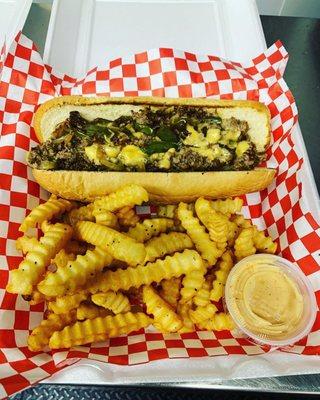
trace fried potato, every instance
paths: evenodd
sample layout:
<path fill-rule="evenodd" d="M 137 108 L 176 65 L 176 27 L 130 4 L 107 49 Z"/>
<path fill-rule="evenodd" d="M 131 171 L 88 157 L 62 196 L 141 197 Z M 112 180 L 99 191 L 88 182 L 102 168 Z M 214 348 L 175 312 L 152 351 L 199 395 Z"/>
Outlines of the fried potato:
<path fill-rule="evenodd" d="M 186 333 L 195 331 L 195 326 L 191 319 L 190 318 L 189 313 L 191 309 L 191 301 L 187 302 L 189 303 L 178 303 L 177 312 L 183 322 L 183 324 L 182 328 L 180 328 L 178 332 L 181 333 Z"/>
<path fill-rule="evenodd" d="M 229 314 L 222 312 L 216 312 L 212 318 L 204 321 L 200 321 L 197 325 L 200 329 L 218 331 L 227 330 L 231 331 L 230 330 L 234 329 L 235 326 Z"/>
<path fill-rule="evenodd" d="M 176 314 L 171 306 L 163 300 L 151 286 L 143 286 L 143 300 L 146 305 L 147 313 L 153 315 L 155 323 L 159 324 L 167 332 L 177 332 L 183 325 L 181 318 Z"/>
<path fill-rule="evenodd" d="M 147 202 L 149 198 L 147 191 L 143 187 L 133 184 L 127 185 L 108 195 L 97 199 L 94 202 L 94 209 L 98 211 L 106 210 L 111 212 L 116 211 L 126 206 L 131 206 L 140 205 L 144 202 Z"/>
<path fill-rule="evenodd" d="M 72 228 L 68 225 L 57 223 L 42 237 L 32 251 L 28 252 L 24 260 L 19 265 L 18 269 L 10 271 L 9 276 L 9 282 L 7 285 L 6 290 L 10 293 L 14 293 L 28 295 L 32 293 L 34 287 L 41 279 L 46 267 L 50 264 L 50 260 L 63 248 L 72 235 Z"/>
<path fill-rule="evenodd" d="M 25 235 L 23 235 L 16 240 L 16 249 L 20 251 L 24 254 L 29 253 L 27 252 L 32 251 L 35 246 L 38 245 L 38 240 L 34 237 L 29 237 Z"/>
<path fill-rule="evenodd" d="M 123 290 L 127 290 L 133 287 L 137 288 L 143 285 L 149 285 L 153 282 L 159 283 L 164 279 L 170 279 L 174 277 L 178 277 L 189 272 L 203 268 L 203 261 L 201 257 L 196 251 L 188 249 L 181 253 L 177 253 L 172 256 L 168 256 L 163 260 L 159 259 L 153 263 L 148 263 L 144 266 L 140 265 L 135 268 L 129 267 L 125 270 L 107 271 L 102 274 L 98 281 L 88 287 L 90 293 L 94 294 L 100 291 L 102 292 Z"/>
<path fill-rule="evenodd" d="M 175 232 L 169 232 L 168 234 L 164 233 L 157 237 L 151 239 L 145 243 L 146 253 L 146 257 L 144 262 L 154 261 L 156 259 L 160 257 L 164 257 L 166 255 L 181 251 L 185 249 L 189 249 L 193 248 L 193 243 L 189 236 L 183 233 Z"/>
<path fill-rule="evenodd" d="M 84 302 L 79 305 L 79 306 L 76 310 L 76 314 L 77 320 L 94 319 L 92 318 L 100 317 L 104 317 L 113 314 L 109 311 L 102 307 L 100 307 L 94 304 Z"/>
<path fill-rule="evenodd" d="M 146 255 L 146 251 L 144 245 L 135 241 L 135 240 L 122 233 L 116 231 L 108 227 L 87 221 L 77 222 L 75 229 L 76 234 L 80 239 L 104 249 L 115 258 L 134 266 L 144 261 Z"/>
<path fill-rule="evenodd" d="M 210 202 L 212 209 L 216 211 L 227 215 L 234 214 L 240 212 L 243 205 L 243 200 L 237 197 L 233 199 L 228 198 L 221 200 L 220 199 L 216 200 Z"/>
<path fill-rule="evenodd" d="M 139 242 L 144 242 L 148 240 L 153 237 L 165 232 L 172 228 L 174 224 L 173 220 L 165 218 L 155 218 L 151 219 L 146 219 L 141 223 L 139 223 L 133 227 L 128 230 L 127 235 Z"/>
<path fill-rule="evenodd" d="M 95 221 L 95 218 L 93 212 L 93 203 L 74 209 L 68 212 L 67 216 L 67 220 L 73 227 L 77 222 L 82 221 Z"/>
<path fill-rule="evenodd" d="M 228 249 L 222 256 L 220 261 L 218 261 L 218 268 L 215 272 L 215 278 L 212 284 L 212 289 L 210 293 L 210 300 L 217 302 L 223 297 L 224 293 L 224 289 L 228 275 L 230 271 L 233 266 L 233 261 L 232 252 Z"/>
<path fill-rule="evenodd" d="M 202 287 L 199 289 L 193 298 L 193 303 L 197 306 L 203 307 L 208 305 L 210 302 L 210 294 L 212 287 L 212 282 L 209 281 L 211 280 L 206 279 L 203 283 Z"/>
<path fill-rule="evenodd" d="M 70 326 L 66 326 L 63 330 L 54 333 L 51 337 L 49 343 L 50 349 L 68 348 L 79 345 L 90 343 L 96 341 L 106 340 L 108 338 L 114 337 L 144 328 L 151 324 L 152 320 L 145 313 L 133 313 L 129 312 L 124 314 L 120 314 L 113 316 L 99 317 L 92 319 L 87 319 L 81 322 L 79 321 Z"/>
<path fill-rule="evenodd" d="M 134 208 L 129 206 L 125 206 L 117 211 L 116 214 L 118 221 L 121 226 L 128 227 L 132 227 L 136 225 L 140 220 L 140 219 L 139 215 L 137 215 Z"/>
<path fill-rule="evenodd" d="M 82 287 L 87 281 L 91 279 L 106 266 L 112 262 L 113 258 L 107 251 L 97 246 L 94 250 L 87 250 L 86 255 L 78 255 L 74 261 L 67 261 L 67 263 L 58 266 L 56 272 L 47 274 L 44 280 L 38 284 L 38 290 L 46 296 L 62 296 L 67 293 L 70 294 L 74 293 L 77 289 Z"/>
<path fill-rule="evenodd" d="M 116 215 L 109 211 L 100 211 L 98 212 L 94 211 L 95 221 L 97 223 L 111 228 L 117 230 L 119 229 L 118 219 Z"/>
<path fill-rule="evenodd" d="M 198 217 L 202 223 L 208 230 L 210 239 L 214 241 L 218 248 L 224 250 L 227 244 L 229 234 L 229 230 L 228 226 L 229 224 L 229 220 L 227 216 L 223 214 L 212 209 L 209 201 L 203 198 L 198 198 L 195 204 L 196 213 Z"/>
<path fill-rule="evenodd" d="M 57 199 L 56 195 L 51 195 L 48 201 L 34 208 L 24 220 L 21 225 L 19 229 L 22 232 L 26 232 L 30 228 L 34 228 L 38 223 L 39 225 L 46 220 L 50 220 L 54 216 L 56 216 L 70 210 L 74 207 L 74 203 L 64 199 Z"/>
<path fill-rule="evenodd" d="M 238 260 L 242 260 L 241 259 L 254 254 L 256 253 L 256 249 L 254 245 L 254 239 L 253 241 L 254 234 L 254 230 L 253 226 L 248 228 L 244 228 L 239 234 L 236 240 L 235 241 L 234 250 L 235 248 L 235 255 L 237 259 Z"/>
<path fill-rule="evenodd" d="M 53 313 L 49 314 L 48 318 L 41 321 L 40 325 L 34 329 L 31 333 L 28 338 L 28 346 L 29 350 L 34 352 L 43 350 L 48 344 L 50 338 L 54 332 L 62 330 L 66 326 L 76 321 L 76 315 L 74 311 L 70 312 L 71 313 L 57 315 Z"/>
<path fill-rule="evenodd" d="M 51 301 L 47 303 L 48 309 L 52 311 L 57 314 L 63 314 L 68 312 L 69 311 L 78 307 L 82 301 L 87 300 L 88 296 L 88 293 L 84 290 L 83 290 L 71 295 L 66 295 L 61 297 L 57 297 L 54 301 Z"/>
<path fill-rule="evenodd" d="M 264 253 L 275 254 L 277 249 L 277 244 L 272 241 L 271 237 L 265 236 L 264 232 L 260 231 L 254 225 L 253 238 L 254 246 L 255 246 L 257 250 Z"/>
<path fill-rule="evenodd" d="M 123 313 L 130 311 L 131 308 L 129 300 L 125 295 L 120 292 L 109 291 L 106 293 L 98 293 L 91 296 L 91 300 L 97 305 L 105 308 L 106 309 L 111 310 L 115 314 Z"/>
<path fill-rule="evenodd" d="M 205 276 L 207 269 L 205 265 L 203 265 L 203 267 L 197 270 L 192 271 L 186 274 L 182 281 L 182 288 L 180 292 L 181 296 L 180 302 L 185 303 L 192 299 L 196 294 L 198 290 L 200 290 L 205 280 Z"/>
<path fill-rule="evenodd" d="M 76 258 L 75 254 L 66 252 L 65 249 L 61 249 L 52 260 L 52 263 L 55 264 L 58 269 L 63 267 L 70 261 L 76 260 L 74 259 Z"/>
<path fill-rule="evenodd" d="M 160 296 L 169 304 L 175 309 L 176 309 L 180 296 L 181 281 L 181 277 L 177 278 L 172 278 L 168 280 L 164 279 L 166 280 L 161 281 L 161 288 L 159 292 Z"/>
<path fill-rule="evenodd" d="M 194 310 L 190 310 L 189 313 L 190 319 L 196 324 L 200 323 L 209 319 L 212 319 L 217 311 L 218 311 L 217 307 L 213 304 L 209 304 L 203 307 L 199 307 L 199 306 Z"/>
<path fill-rule="evenodd" d="M 197 218 L 195 218 L 192 211 L 188 209 L 187 204 L 181 202 L 178 207 L 177 215 L 181 222 L 182 226 L 186 229 L 187 233 L 204 259 L 208 261 L 210 265 L 214 265 L 221 254 L 220 250 L 216 247 L 215 243 L 211 241 L 209 236 L 206 232 L 204 227 L 202 226 Z"/>

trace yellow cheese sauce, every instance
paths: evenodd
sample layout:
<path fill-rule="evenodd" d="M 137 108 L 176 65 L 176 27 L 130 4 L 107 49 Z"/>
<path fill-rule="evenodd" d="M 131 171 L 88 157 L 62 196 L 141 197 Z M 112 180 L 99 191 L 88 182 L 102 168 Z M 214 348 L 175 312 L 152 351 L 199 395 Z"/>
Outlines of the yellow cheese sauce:
<path fill-rule="evenodd" d="M 302 318 L 304 307 L 303 297 L 296 282 L 290 276 L 286 274 L 276 265 L 266 259 L 262 257 L 253 261 L 249 261 L 238 267 L 230 277 L 228 284 L 228 309 L 245 329 L 264 338 L 282 340 L 290 336 L 297 328 Z"/>

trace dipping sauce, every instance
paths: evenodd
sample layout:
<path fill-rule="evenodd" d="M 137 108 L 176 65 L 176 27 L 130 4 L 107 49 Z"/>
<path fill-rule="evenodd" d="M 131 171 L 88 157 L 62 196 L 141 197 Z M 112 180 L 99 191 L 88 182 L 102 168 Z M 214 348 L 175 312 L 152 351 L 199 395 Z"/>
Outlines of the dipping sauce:
<path fill-rule="evenodd" d="M 226 301 L 228 310 L 238 326 L 243 329 L 252 337 L 258 337 L 262 342 L 275 341 L 281 342 L 294 337 L 298 333 L 306 326 L 305 315 L 304 315 L 308 301 L 308 290 L 303 291 L 301 286 L 305 282 L 298 282 L 300 273 L 296 278 L 296 270 L 288 271 L 283 266 L 279 265 L 279 259 L 284 260 L 279 257 L 262 254 L 248 257 L 240 261 L 230 273 L 226 286 Z"/>

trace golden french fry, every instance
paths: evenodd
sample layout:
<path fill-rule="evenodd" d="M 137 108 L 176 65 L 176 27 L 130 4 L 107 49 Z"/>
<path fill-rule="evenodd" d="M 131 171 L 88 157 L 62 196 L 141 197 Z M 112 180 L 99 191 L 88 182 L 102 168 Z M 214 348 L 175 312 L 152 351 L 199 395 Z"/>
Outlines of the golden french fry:
<path fill-rule="evenodd" d="M 66 295 L 61 297 L 57 297 L 54 301 L 51 301 L 47 303 L 48 309 L 52 311 L 56 314 L 63 314 L 68 312 L 78 307 L 82 301 L 87 300 L 88 296 L 88 293 L 84 290 L 83 290 L 71 295 Z"/>
<path fill-rule="evenodd" d="M 144 242 L 148 240 L 152 237 L 157 236 L 161 233 L 163 233 L 173 227 L 175 221 L 165 218 L 155 218 L 151 219 L 146 219 L 142 222 L 136 225 L 128 230 L 127 235 L 139 242 Z"/>
<path fill-rule="evenodd" d="M 245 219 L 243 215 L 236 215 L 231 217 L 232 221 L 237 224 L 238 227 L 243 228 L 248 228 L 252 227 L 252 223 L 251 222 L 249 219 Z"/>
<path fill-rule="evenodd" d="M 52 260 L 52 263 L 55 264 L 58 269 L 63 267 L 70 261 L 76 260 L 74 259 L 76 258 L 75 254 L 66 252 L 65 249 L 61 249 Z"/>
<path fill-rule="evenodd" d="M 177 206 L 176 204 L 172 204 L 170 205 L 159 205 L 157 215 L 162 218 L 166 218 L 175 219 L 176 217 Z"/>
<path fill-rule="evenodd" d="M 31 295 L 22 295 L 22 296 L 24 300 L 29 302 L 30 305 L 36 305 L 42 303 L 48 299 L 41 293 L 37 290 L 34 290 Z"/>
<path fill-rule="evenodd" d="M 16 249 L 20 251 L 25 254 L 33 250 L 34 247 L 38 244 L 38 240 L 34 237 L 29 237 L 25 235 L 20 237 L 16 240 Z"/>
<path fill-rule="evenodd" d="M 146 305 L 148 314 L 152 314 L 154 318 L 155 323 L 159 324 L 163 327 L 165 331 L 172 332 L 177 332 L 183 325 L 181 318 L 176 314 L 171 306 L 163 300 L 151 286 L 143 286 L 143 300 Z"/>
<path fill-rule="evenodd" d="M 118 219 L 116 215 L 109 211 L 105 211 L 99 212 L 94 211 L 95 222 L 101 225 L 103 225 L 114 229 L 118 229 L 119 227 L 118 223 Z"/>
<path fill-rule="evenodd" d="M 28 252 L 24 260 L 19 265 L 18 269 L 10 271 L 9 276 L 9 282 L 7 285 L 6 290 L 10 293 L 14 293 L 27 295 L 32 293 L 34 287 L 41 279 L 46 267 L 50 264 L 50 260 L 63 248 L 72 235 L 72 228 L 68 225 L 57 223 L 46 233 L 40 238 L 39 242 L 32 251 Z"/>
<path fill-rule="evenodd" d="M 56 195 L 51 195 L 48 201 L 34 208 L 24 220 L 21 225 L 19 229 L 20 231 L 25 232 L 30 228 L 36 227 L 37 224 L 41 224 L 44 220 L 49 220 L 53 217 L 63 213 L 63 212 L 71 210 L 74 205 L 73 203 L 67 200 L 63 199 L 57 199 Z"/>
<path fill-rule="evenodd" d="M 86 221 L 81 221 L 76 224 L 75 231 L 78 237 L 87 242 L 105 249 L 109 253 L 115 258 L 131 265 L 136 265 L 143 262 L 146 255 L 146 251 L 144 245 L 135 241 L 135 240 L 122 233 L 116 231 L 108 227 Z"/>
<path fill-rule="evenodd" d="M 92 319 L 87 319 L 84 321 L 79 321 L 70 326 L 66 326 L 63 330 L 54 333 L 51 337 L 49 343 L 49 347 L 52 349 L 67 348 L 92 342 L 98 340 L 103 340 L 112 337 L 114 337 L 147 327 L 152 321 L 145 313 L 133 313 L 129 312 L 124 314 L 120 314 L 113 316 L 99 317 Z"/>
<path fill-rule="evenodd" d="M 93 213 L 93 205 L 92 203 L 75 209 L 70 210 L 67 216 L 68 220 L 73 227 L 78 221 L 94 221 L 95 219 Z"/>
<path fill-rule="evenodd" d="M 74 310 L 70 313 L 57 315 L 53 313 L 49 314 L 48 318 L 41 321 L 40 325 L 34 329 L 28 338 L 28 346 L 29 350 L 35 352 L 43 350 L 48 344 L 50 338 L 55 331 L 61 330 L 66 326 L 76 321 Z"/>
<path fill-rule="evenodd" d="M 197 325 L 200 329 L 218 331 L 227 330 L 231 331 L 230 330 L 234 329 L 235 326 L 229 314 L 228 314 L 222 312 L 218 313 L 215 313 L 213 317 L 210 319 L 204 321 L 200 321 Z"/>
<path fill-rule="evenodd" d="M 153 281 L 158 283 L 165 279 L 170 279 L 174 277 L 178 277 L 194 270 L 198 270 L 203 268 L 203 261 L 200 255 L 195 250 L 186 250 L 181 253 L 177 253 L 172 256 L 167 256 L 164 260 L 159 259 L 153 263 L 149 263 L 135 267 L 129 267 L 125 270 L 107 271 L 102 273 L 98 281 L 88 287 L 90 293 L 94 294 L 100 291 L 102 292 L 124 290 L 128 290 L 133 287 L 137 288 L 143 285 L 150 285 Z"/>
<path fill-rule="evenodd" d="M 233 199 L 228 198 L 221 200 L 215 200 L 210 202 L 211 207 L 216 211 L 227 215 L 234 214 L 240 212 L 243 205 L 243 200 L 237 197 Z"/>
<path fill-rule="evenodd" d="M 215 242 L 218 248 L 223 250 L 226 247 L 229 234 L 229 220 L 227 216 L 223 214 L 212 209 L 210 205 L 210 201 L 203 198 L 198 198 L 195 204 L 195 209 L 198 217 L 203 224 L 208 230 L 210 239 Z"/>
<path fill-rule="evenodd" d="M 230 271 L 233 266 L 233 260 L 232 253 L 229 249 L 222 255 L 221 259 L 218 263 L 218 268 L 215 272 L 216 277 L 212 284 L 212 289 L 210 293 L 210 300 L 217 302 L 223 297 L 224 293 L 224 289 L 227 278 Z"/>
<path fill-rule="evenodd" d="M 45 278 L 38 285 L 38 290 L 46 296 L 62 296 L 67 293 L 72 294 L 79 288 L 80 288 L 90 279 L 91 279 L 106 266 L 112 262 L 112 256 L 105 250 L 97 246 L 94 250 L 87 250 L 86 255 L 78 255 L 75 260 L 59 265 L 56 272 L 47 274 Z"/>
<path fill-rule="evenodd" d="M 253 238 L 254 234 L 254 230 L 252 226 L 248 228 L 244 228 L 239 234 L 235 242 L 234 248 L 235 250 L 235 255 L 237 259 L 238 260 L 242 260 L 241 259 L 254 254 L 256 253 L 256 249 L 254 245 L 254 241 Z"/>
<path fill-rule="evenodd" d="M 131 306 L 128 298 L 123 293 L 119 292 L 108 291 L 107 293 L 98 293 L 91 296 L 91 300 L 97 305 L 105 308 L 106 309 L 111 310 L 115 314 L 123 313 L 130 311 Z"/>
<path fill-rule="evenodd" d="M 212 282 L 210 282 L 207 278 L 203 283 L 202 287 L 199 289 L 193 298 L 193 303 L 197 306 L 203 307 L 207 306 L 210 302 L 210 294 L 212 287 Z"/>
<path fill-rule="evenodd" d="M 180 294 L 181 281 L 181 277 L 177 278 L 172 278 L 168 280 L 163 280 L 161 283 L 161 288 L 159 293 L 162 298 L 175 309 L 176 309 L 179 300 Z"/>
<path fill-rule="evenodd" d="M 265 253 L 275 254 L 277 249 L 277 244 L 272 241 L 271 237 L 267 236 L 267 238 L 264 233 L 264 232 L 258 230 L 256 226 L 254 226 L 253 229 L 253 239 L 254 245 L 258 251 Z"/>
<path fill-rule="evenodd" d="M 121 226 L 128 227 L 132 227 L 136 225 L 140 220 L 140 219 L 139 215 L 137 215 L 134 208 L 129 206 L 125 206 L 117 211 L 116 216 L 117 214 L 118 221 Z"/>
<path fill-rule="evenodd" d="M 94 319 L 92 318 L 100 317 L 104 317 L 112 314 L 110 311 L 98 306 L 94 304 L 86 303 L 85 302 L 80 304 L 76 311 L 77 320 Z"/>
<path fill-rule="evenodd" d="M 191 309 L 191 302 L 185 303 L 180 303 L 179 301 L 177 309 L 178 316 L 179 315 L 183 322 L 183 324 L 182 328 L 180 328 L 178 332 L 181 333 L 186 333 L 195 331 L 195 327 L 194 324 L 190 318 L 189 313 Z"/>
<path fill-rule="evenodd" d="M 185 249 L 189 249 L 193 248 L 193 243 L 189 236 L 183 233 L 175 232 L 171 232 L 169 233 L 164 233 L 157 237 L 151 239 L 145 243 L 146 253 L 146 257 L 144 262 L 154 261 L 156 259 L 172 253 L 179 252 Z"/>
<path fill-rule="evenodd" d="M 182 288 L 180 292 L 181 295 L 180 302 L 183 303 L 189 302 L 196 294 L 198 290 L 200 290 L 205 280 L 205 276 L 207 269 L 205 265 L 202 265 L 204 266 L 200 269 L 192 271 L 186 274 L 182 281 Z"/>
<path fill-rule="evenodd" d="M 128 206 L 140 205 L 144 202 L 147 202 L 149 198 L 147 191 L 142 187 L 138 185 L 133 184 L 131 185 L 127 185 L 106 196 L 99 198 L 94 201 L 94 209 L 97 210 L 102 209 L 99 211 L 105 210 L 113 212 L 118 210 L 123 207 Z"/>
<path fill-rule="evenodd" d="M 51 227 L 54 225 L 49 222 L 50 221 L 45 220 L 40 224 L 41 230 L 44 232 L 42 233 L 47 233 Z"/>
<path fill-rule="evenodd" d="M 182 225 L 186 230 L 191 239 L 195 245 L 196 248 L 200 253 L 204 259 L 208 261 L 210 265 L 214 265 L 221 254 L 221 251 L 218 249 L 213 241 L 211 241 L 209 236 L 206 232 L 204 227 L 200 223 L 198 219 L 193 216 L 193 211 L 189 210 L 187 204 L 181 202 L 178 207 L 177 215 L 180 220 Z"/>
<path fill-rule="evenodd" d="M 218 311 L 217 307 L 213 304 L 209 304 L 203 307 L 199 307 L 199 306 L 194 310 L 190 310 L 189 313 L 190 319 L 196 324 L 198 324 L 209 319 L 212 319 L 217 311 Z"/>

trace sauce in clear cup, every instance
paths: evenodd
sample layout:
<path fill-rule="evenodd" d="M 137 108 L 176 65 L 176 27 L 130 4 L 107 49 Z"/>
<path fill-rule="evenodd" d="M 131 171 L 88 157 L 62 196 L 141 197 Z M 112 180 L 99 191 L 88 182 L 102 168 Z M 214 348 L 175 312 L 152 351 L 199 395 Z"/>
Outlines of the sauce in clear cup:
<path fill-rule="evenodd" d="M 227 280 L 225 290 L 225 300 L 227 308 L 238 329 L 257 343 L 278 347 L 292 345 L 310 332 L 316 317 L 317 305 L 313 289 L 308 279 L 296 265 L 283 258 L 267 254 L 257 254 L 245 258 L 236 264 L 232 269 Z"/>

